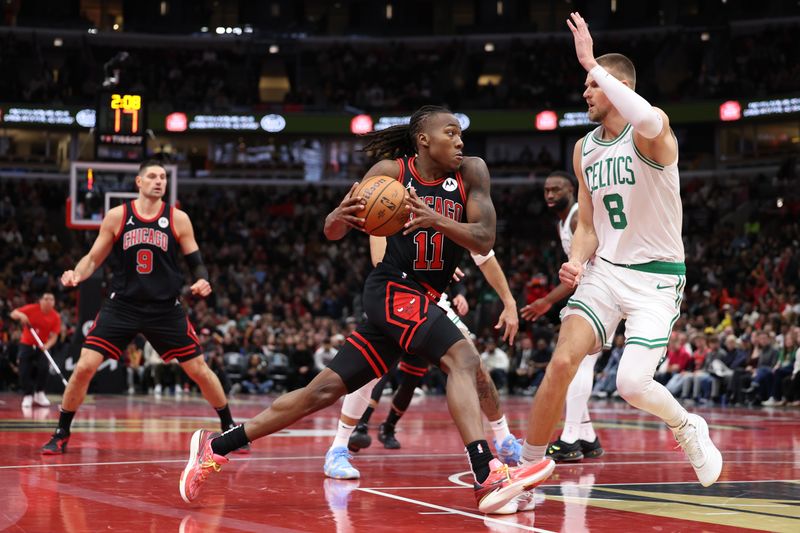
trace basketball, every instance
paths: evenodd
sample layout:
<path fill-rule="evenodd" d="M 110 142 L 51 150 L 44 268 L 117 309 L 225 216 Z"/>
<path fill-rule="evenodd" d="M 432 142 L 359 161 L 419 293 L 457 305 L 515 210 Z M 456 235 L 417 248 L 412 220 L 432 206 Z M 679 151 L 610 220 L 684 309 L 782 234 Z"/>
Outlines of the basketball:
<path fill-rule="evenodd" d="M 353 195 L 363 197 L 366 202 L 366 207 L 354 215 L 365 219 L 364 230 L 369 234 L 375 236 L 390 236 L 400 231 L 409 218 L 409 209 L 404 201 L 406 197 L 406 190 L 400 182 L 390 176 L 372 176 L 362 181 Z"/>

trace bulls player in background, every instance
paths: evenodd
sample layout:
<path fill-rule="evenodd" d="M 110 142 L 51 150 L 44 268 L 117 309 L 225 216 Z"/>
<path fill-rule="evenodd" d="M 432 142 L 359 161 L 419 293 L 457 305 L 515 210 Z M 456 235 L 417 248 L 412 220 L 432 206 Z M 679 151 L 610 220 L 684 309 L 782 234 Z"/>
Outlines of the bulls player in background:
<path fill-rule="evenodd" d="M 489 171 L 482 158 L 464 157 L 459 120 L 447 109 L 428 105 L 413 113 L 409 124 L 396 126 L 371 134 L 364 149 L 382 159 L 366 173 L 365 178 L 380 175 L 391 176 L 406 185 L 412 217 L 401 232 L 387 238 L 386 254 L 365 281 L 362 297 L 366 318 L 349 337 L 330 364 L 306 386 L 277 398 L 270 407 L 245 423 L 219 435 L 203 430 L 195 431 L 190 442 L 190 458 L 180 480 L 181 497 L 188 502 L 194 500 L 210 473 L 229 461 L 224 455 L 254 440 L 276 432 L 325 407 L 387 372 L 404 353 L 418 356 L 448 372 L 447 403 L 462 439 L 475 479 L 475 497 L 482 512 L 516 512 L 517 506 L 511 503 L 522 491 L 543 481 L 553 471 L 554 463 L 548 458 L 512 470 L 493 457 L 484 433 L 475 381 L 480 355 L 436 302 L 446 288 L 465 251 L 487 255 L 495 241 L 496 214 L 491 200 Z M 364 221 L 356 215 L 365 203 L 363 198 L 355 195 L 356 183 L 345 198 L 326 218 L 324 232 L 329 240 L 341 240 L 351 228 L 361 229 Z"/>
<path fill-rule="evenodd" d="M 179 263 L 182 255 L 191 268 L 195 280 L 191 287 L 192 295 L 207 297 L 212 291 L 188 214 L 163 202 L 167 186 L 166 170 L 158 161 L 144 161 L 135 180 L 139 197 L 112 209 L 104 217 L 97 237 L 90 250 L 73 269 L 62 273 L 61 282 L 66 287 L 74 287 L 93 274 L 111 253 L 113 260 L 113 275 L 110 292 L 85 339 L 77 365 L 69 380 L 62 401 L 58 426 L 51 439 L 42 449 L 44 455 L 60 454 L 66 451 L 72 419 L 85 398 L 90 381 L 105 358 L 119 359 L 127 346 L 139 332 L 143 334 L 165 361 L 177 360 L 185 372 L 199 387 L 204 397 L 217 412 L 223 431 L 234 425 L 225 394 L 217 377 L 205 363 L 201 346 L 178 297 L 185 282 Z"/>

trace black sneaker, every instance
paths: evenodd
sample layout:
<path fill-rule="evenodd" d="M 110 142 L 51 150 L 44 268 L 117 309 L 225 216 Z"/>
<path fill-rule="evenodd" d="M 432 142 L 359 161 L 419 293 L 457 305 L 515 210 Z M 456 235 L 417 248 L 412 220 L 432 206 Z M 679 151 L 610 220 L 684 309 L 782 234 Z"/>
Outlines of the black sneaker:
<path fill-rule="evenodd" d="M 41 451 L 41 455 L 59 455 L 65 453 L 67 449 L 67 444 L 71 435 L 60 428 L 58 428 L 52 436 L 49 442 L 42 446 Z"/>
<path fill-rule="evenodd" d="M 594 441 L 590 442 L 585 440 L 579 439 L 580 446 L 584 457 L 587 458 L 596 458 L 601 456 L 604 454 L 604 450 L 601 445 L 597 436 Z"/>
<path fill-rule="evenodd" d="M 358 423 L 351 434 L 348 443 L 348 448 L 351 452 L 356 453 L 361 449 L 368 448 L 371 444 L 371 438 L 369 434 L 367 425 L 362 423 Z"/>
<path fill-rule="evenodd" d="M 582 452 L 581 445 L 578 441 L 571 443 L 566 443 L 559 439 L 549 445 L 547 451 L 547 456 L 558 462 L 573 462 L 580 461 L 584 456 Z"/>
<path fill-rule="evenodd" d="M 382 423 L 379 427 L 378 436 L 378 440 L 384 444 L 385 449 L 399 449 L 401 446 L 399 442 L 395 436 L 395 431 L 394 425 L 390 425 L 386 423 Z"/>

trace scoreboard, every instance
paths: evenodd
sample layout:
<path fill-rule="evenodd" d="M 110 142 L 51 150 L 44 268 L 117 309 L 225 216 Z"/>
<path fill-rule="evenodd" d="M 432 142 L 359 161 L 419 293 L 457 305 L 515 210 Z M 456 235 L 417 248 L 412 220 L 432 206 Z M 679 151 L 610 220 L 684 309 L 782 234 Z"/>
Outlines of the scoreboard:
<path fill-rule="evenodd" d="M 142 94 L 133 94 L 120 91 L 100 92 L 96 113 L 95 136 L 95 156 L 97 160 L 126 161 L 140 161 L 144 158 L 146 151 L 147 128 L 146 97 Z"/>

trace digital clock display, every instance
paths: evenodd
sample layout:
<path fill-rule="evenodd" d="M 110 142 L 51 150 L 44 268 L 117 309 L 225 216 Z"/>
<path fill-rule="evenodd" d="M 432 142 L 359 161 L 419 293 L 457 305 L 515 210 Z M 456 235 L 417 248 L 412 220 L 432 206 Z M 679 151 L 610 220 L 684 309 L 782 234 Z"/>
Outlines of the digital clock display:
<path fill-rule="evenodd" d="M 121 91 L 101 92 L 96 113 L 95 143 L 97 160 L 121 160 L 125 161 L 140 160 L 144 158 L 146 142 L 146 98 L 140 94 L 132 94 Z"/>

